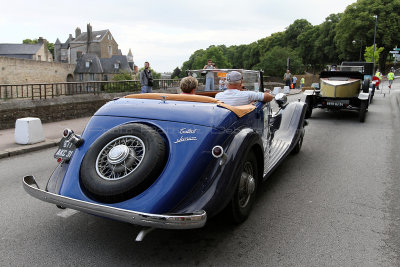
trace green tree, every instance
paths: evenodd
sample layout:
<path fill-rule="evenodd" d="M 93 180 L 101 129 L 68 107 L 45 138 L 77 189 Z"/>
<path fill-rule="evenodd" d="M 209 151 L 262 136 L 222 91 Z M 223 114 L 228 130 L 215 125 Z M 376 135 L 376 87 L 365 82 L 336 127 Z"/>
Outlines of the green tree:
<path fill-rule="evenodd" d="M 384 51 L 384 47 L 379 47 L 379 48 L 375 45 L 375 52 L 374 54 L 373 48 L 374 46 L 372 45 L 373 46 L 366 47 L 364 55 L 364 57 L 367 62 L 373 62 L 373 54 L 376 62 L 378 62 L 380 57 L 380 54 Z"/>
<path fill-rule="evenodd" d="M 357 2 L 348 6 L 343 14 L 341 19 L 337 26 L 337 31 L 335 39 L 339 49 L 339 54 L 340 58 L 348 60 L 358 60 L 359 47 L 351 45 L 353 40 L 361 40 L 365 41 L 366 46 L 373 45 L 373 40 L 376 19 L 372 15 L 377 15 L 378 17 L 377 22 L 376 43 L 378 47 L 384 47 L 384 51 L 383 51 L 379 61 L 380 65 L 384 66 L 387 56 L 390 50 L 397 45 L 400 44 L 400 31 L 398 30 L 400 27 L 400 0 L 358 0 Z"/>
<path fill-rule="evenodd" d="M 208 59 L 210 59 L 215 63 L 218 68 L 231 68 L 232 66 L 225 55 L 224 55 L 223 51 L 220 47 L 214 46 L 210 46 L 210 47 L 206 49 L 203 55 L 195 58 L 193 64 L 192 68 L 195 69 L 202 69 L 207 63 Z"/>
<path fill-rule="evenodd" d="M 192 70 L 196 69 L 194 66 L 194 62 L 198 57 L 202 57 L 204 55 L 205 51 L 206 50 L 201 49 L 200 50 L 196 50 L 189 58 L 188 60 L 184 62 L 182 66 L 180 75 L 178 76 L 181 78 L 186 76 L 186 70 Z"/>
<path fill-rule="evenodd" d="M 284 33 L 284 37 L 283 37 L 285 44 L 285 46 L 289 47 L 293 49 L 298 47 L 297 38 L 298 36 L 306 31 L 312 27 L 311 23 L 304 19 L 297 19 L 299 20 L 295 20 L 292 24 L 287 27 Z"/>
<path fill-rule="evenodd" d="M 122 72 L 118 74 L 115 74 L 112 79 L 114 81 L 132 80 L 133 80 L 133 78 L 131 74 L 127 72 Z"/>
<path fill-rule="evenodd" d="M 280 77 L 285 73 L 287 66 L 287 58 L 290 58 L 290 67 L 291 73 L 295 73 L 299 74 L 303 73 L 304 67 L 302 63 L 301 57 L 298 55 L 296 51 L 286 47 L 274 47 L 263 56 L 260 61 L 261 61 L 257 67 L 258 67 L 264 70 L 265 75 L 275 76 Z"/>
<path fill-rule="evenodd" d="M 172 80 L 173 79 L 177 77 L 179 77 L 179 76 L 181 73 L 181 69 L 178 67 L 176 67 L 172 73 L 171 76 Z"/>
<path fill-rule="evenodd" d="M 304 63 L 313 67 L 313 71 L 316 68 L 320 69 L 327 64 L 338 63 L 338 55 L 337 48 L 334 41 L 333 42 L 336 32 L 336 26 L 340 19 L 340 14 L 332 14 L 327 17 L 323 23 L 319 25 L 310 27 L 304 32 L 298 36 L 297 40 L 298 42 L 298 46 L 297 50 L 299 54 L 302 58 Z"/>

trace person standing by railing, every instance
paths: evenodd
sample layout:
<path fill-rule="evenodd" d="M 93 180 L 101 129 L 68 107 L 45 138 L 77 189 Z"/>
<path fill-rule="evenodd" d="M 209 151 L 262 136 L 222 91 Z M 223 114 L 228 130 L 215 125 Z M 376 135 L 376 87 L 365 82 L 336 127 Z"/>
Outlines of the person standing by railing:
<path fill-rule="evenodd" d="M 214 89 L 214 73 L 211 71 L 207 71 L 206 76 L 205 74 L 206 78 L 205 91 L 213 91 Z M 203 69 L 211 70 L 216 68 L 211 59 L 209 59 L 207 65 L 205 65 Z"/>
<path fill-rule="evenodd" d="M 144 64 L 144 68 L 140 73 L 141 92 L 142 93 L 150 93 L 152 92 L 153 80 L 153 76 L 151 70 L 149 66 L 149 62 L 145 62 Z"/>

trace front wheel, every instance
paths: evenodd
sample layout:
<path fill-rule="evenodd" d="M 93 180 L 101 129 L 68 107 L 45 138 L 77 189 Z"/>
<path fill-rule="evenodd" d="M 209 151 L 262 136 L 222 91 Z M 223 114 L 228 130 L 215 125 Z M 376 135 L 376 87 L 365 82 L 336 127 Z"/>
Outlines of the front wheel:
<path fill-rule="evenodd" d="M 312 108 L 313 110 L 312 104 L 312 100 L 310 96 L 307 96 L 305 100 L 305 102 L 307 105 L 305 116 L 305 119 L 307 119 L 311 117 L 312 113 Z"/>
<path fill-rule="evenodd" d="M 365 122 L 365 118 L 367 110 L 367 108 L 368 100 L 363 100 L 362 102 L 361 100 L 360 110 L 359 117 L 359 121 L 361 122 Z"/>
<path fill-rule="evenodd" d="M 250 213 L 255 200 L 258 183 L 258 170 L 257 161 L 254 152 L 250 151 L 247 155 L 242 163 L 240 164 L 237 175 L 239 175 L 238 182 L 232 199 L 230 203 L 230 209 L 232 217 L 234 223 L 241 223 L 247 219 Z"/>

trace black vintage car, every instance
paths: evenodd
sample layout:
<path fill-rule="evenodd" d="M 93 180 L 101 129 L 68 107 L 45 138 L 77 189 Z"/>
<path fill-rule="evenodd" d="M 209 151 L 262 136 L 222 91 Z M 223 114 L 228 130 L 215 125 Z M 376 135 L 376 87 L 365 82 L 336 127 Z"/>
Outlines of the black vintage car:
<path fill-rule="evenodd" d="M 369 105 L 372 101 L 375 89 L 375 82 L 371 82 L 372 78 L 372 69 L 370 65 L 373 63 L 359 62 L 345 62 L 336 70 L 324 71 L 320 73 L 320 82 L 319 87 L 315 87 L 311 90 L 305 90 L 306 100 L 307 105 L 306 118 L 311 118 L 313 108 L 321 108 L 329 110 L 354 110 L 359 111 L 359 121 L 364 123 L 367 110 Z"/>

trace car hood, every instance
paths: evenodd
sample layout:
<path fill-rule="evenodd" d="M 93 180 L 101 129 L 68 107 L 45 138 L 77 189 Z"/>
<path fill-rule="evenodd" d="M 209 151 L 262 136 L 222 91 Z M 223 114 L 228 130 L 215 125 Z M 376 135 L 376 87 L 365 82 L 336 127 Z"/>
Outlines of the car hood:
<path fill-rule="evenodd" d="M 112 116 L 136 118 L 177 122 L 194 124 L 216 128 L 229 126 L 237 120 L 237 116 L 233 112 L 214 103 L 204 103 L 180 101 L 169 101 L 142 99 L 137 99 L 121 98 L 107 103 L 96 112 L 94 116 Z"/>

